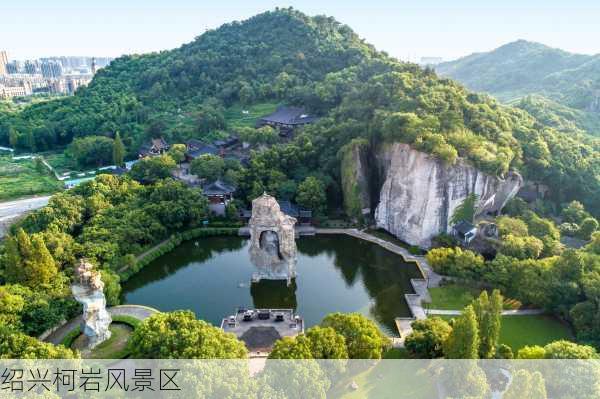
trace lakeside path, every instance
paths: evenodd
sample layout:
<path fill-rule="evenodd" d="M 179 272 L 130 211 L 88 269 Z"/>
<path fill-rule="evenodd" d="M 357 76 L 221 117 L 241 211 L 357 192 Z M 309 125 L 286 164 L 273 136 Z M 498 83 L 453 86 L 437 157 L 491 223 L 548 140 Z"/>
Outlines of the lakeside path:
<path fill-rule="evenodd" d="M 43 207 L 47 205 L 51 196 L 40 196 L 38 197 L 34 197 L 4 202 L 0 202 L 0 238 L 2 238 L 8 230 L 9 226 L 18 218 L 27 213 Z"/>
<path fill-rule="evenodd" d="M 141 321 L 149 317 L 154 314 L 160 312 L 157 310 L 149 307 L 138 305 L 121 305 L 108 308 L 108 311 L 112 317 L 116 315 L 133 317 Z M 60 344 L 67 335 L 78 326 L 82 323 L 82 317 L 81 315 L 62 325 L 45 337 L 43 339 L 44 341 L 52 343 L 56 345 Z"/>

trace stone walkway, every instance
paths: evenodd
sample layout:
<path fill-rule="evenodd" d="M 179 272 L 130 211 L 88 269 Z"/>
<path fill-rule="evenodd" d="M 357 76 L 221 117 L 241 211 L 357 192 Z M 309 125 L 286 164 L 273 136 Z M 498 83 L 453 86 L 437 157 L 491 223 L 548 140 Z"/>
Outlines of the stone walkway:
<path fill-rule="evenodd" d="M 160 311 L 149 307 L 138 305 L 119 305 L 108 309 L 108 310 L 112 317 L 116 315 L 133 317 L 139 320 L 143 320 Z M 45 341 L 56 345 L 60 344 L 67 335 L 78 326 L 82 323 L 82 317 L 81 315 L 62 325 L 42 339 Z"/>
<path fill-rule="evenodd" d="M 388 250 L 401 256 L 407 261 L 414 261 L 420 269 L 423 275 L 423 279 L 410 279 L 415 294 L 403 294 L 413 317 L 397 317 L 395 321 L 400 337 L 392 340 L 395 347 L 402 347 L 404 344 L 404 340 L 412 331 L 411 323 L 416 320 L 428 318 L 422 305 L 422 301 L 431 302 L 431 297 L 429 293 L 428 288 L 439 286 L 441 281 L 444 277 L 434 272 L 424 257 L 411 254 L 408 250 L 400 246 L 357 229 L 316 229 L 317 234 L 345 234 L 360 239 L 374 243 Z"/>

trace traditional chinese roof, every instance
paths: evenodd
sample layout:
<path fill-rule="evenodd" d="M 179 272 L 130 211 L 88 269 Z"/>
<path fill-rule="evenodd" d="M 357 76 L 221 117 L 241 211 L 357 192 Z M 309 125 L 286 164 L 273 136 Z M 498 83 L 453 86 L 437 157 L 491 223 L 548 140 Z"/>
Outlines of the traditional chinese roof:
<path fill-rule="evenodd" d="M 280 200 L 276 202 L 278 202 L 280 210 L 285 214 L 292 217 L 296 218 L 300 217 L 301 218 L 312 218 L 312 211 L 303 208 L 287 200 Z M 239 213 L 241 217 L 248 218 L 252 216 L 252 210 L 243 210 Z"/>
<path fill-rule="evenodd" d="M 167 142 L 162 138 L 154 138 L 140 146 L 139 153 L 140 155 L 145 156 L 155 153 L 159 153 L 168 150 L 169 146 Z"/>
<path fill-rule="evenodd" d="M 203 155 L 209 154 L 213 155 L 217 155 L 219 154 L 219 150 L 216 146 L 209 144 L 207 145 L 203 145 L 200 147 L 196 149 L 189 151 L 188 151 L 187 155 L 192 158 L 197 158 Z"/>
<path fill-rule="evenodd" d="M 234 193 L 237 188 L 219 179 L 213 182 L 207 184 L 202 187 L 203 194 L 208 196 L 213 195 L 229 195 Z"/>
<path fill-rule="evenodd" d="M 289 125 L 301 125 L 311 123 L 318 119 L 318 118 L 314 116 L 308 115 L 304 109 L 299 107 L 287 107 L 283 106 L 278 108 L 275 112 L 269 115 L 265 116 L 260 119 L 260 122 L 265 123 L 269 123 Z"/>
<path fill-rule="evenodd" d="M 471 223 L 464 220 L 462 220 L 452 227 L 454 228 L 453 229 L 462 235 L 465 235 L 476 228 L 476 226 Z"/>
<path fill-rule="evenodd" d="M 275 327 L 267 326 L 254 326 L 241 335 L 240 339 L 244 342 L 249 349 L 253 351 L 268 351 L 272 348 L 276 341 L 282 338 L 281 336 Z"/>

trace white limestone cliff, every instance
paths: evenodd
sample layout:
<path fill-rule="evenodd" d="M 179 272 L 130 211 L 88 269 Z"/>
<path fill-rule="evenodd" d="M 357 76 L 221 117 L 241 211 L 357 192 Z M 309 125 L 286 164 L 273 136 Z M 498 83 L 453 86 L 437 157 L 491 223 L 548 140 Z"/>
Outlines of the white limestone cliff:
<path fill-rule="evenodd" d="M 427 248 L 431 246 L 431 239 L 441 233 L 451 231 L 450 220 L 457 206 L 461 204 L 469 194 L 474 193 L 479 197 L 477 215 L 485 213 L 496 213 L 517 193 L 523 182 L 522 176 L 515 172 L 510 172 L 505 179 L 489 175 L 459 159 L 455 165 L 448 165 L 430 155 L 413 149 L 408 144 L 394 143 L 382 147 L 377 154 L 383 181 L 378 205 L 375 212 L 376 225 L 388 231 L 407 243 Z"/>
<path fill-rule="evenodd" d="M 71 286 L 72 293 L 75 299 L 83 305 L 83 318 L 81 328 L 83 333 L 87 338 L 87 348 L 92 349 L 99 344 L 110 338 L 111 334 L 109 329 L 112 319 L 106 308 L 106 300 L 103 291 L 104 285 L 100 277 L 100 273 L 93 270 L 93 266 L 82 259 L 76 270 L 76 275 L 79 281 Z"/>

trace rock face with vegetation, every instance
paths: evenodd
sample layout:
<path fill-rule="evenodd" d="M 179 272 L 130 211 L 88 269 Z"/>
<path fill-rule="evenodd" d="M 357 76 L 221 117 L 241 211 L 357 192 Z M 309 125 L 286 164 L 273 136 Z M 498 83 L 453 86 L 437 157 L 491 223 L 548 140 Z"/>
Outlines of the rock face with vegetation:
<path fill-rule="evenodd" d="M 370 213 L 371 204 L 370 195 L 370 185 L 368 161 L 368 141 L 357 139 L 342 148 L 341 153 L 341 182 L 343 191 L 344 209 L 348 215 L 359 220 L 366 214 Z"/>
<path fill-rule="evenodd" d="M 450 221 L 455 209 L 471 194 L 475 194 L 479 197 L 477 214 L 498 212 L 518 191 L 522 184 L 522 177 L 515 172 L 509 172 L 504 179 L 486 174 L 460 160 L 455 165 L 449 165 L 427 154 L 415 150 L 405 144 L 397 143 L 385 146 L 379 151 L 378 158 L 384 179 L 380 194 L 380 201 L 375 213 L 377 226 L 383 228 L 409 244 L 425 247 L 429 247 L 434 236 L 444 232 L 449 232 L 451 228 Z"/>

